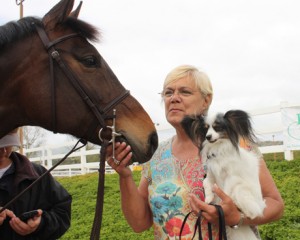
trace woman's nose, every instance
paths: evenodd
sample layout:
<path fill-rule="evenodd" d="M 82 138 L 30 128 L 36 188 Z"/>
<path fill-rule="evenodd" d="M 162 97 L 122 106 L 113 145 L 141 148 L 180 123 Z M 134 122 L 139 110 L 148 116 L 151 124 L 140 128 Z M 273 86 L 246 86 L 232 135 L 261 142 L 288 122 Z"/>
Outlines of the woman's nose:
<path fill-rule="evenodd" d="M 181 97 L 180 99 L 180 93 L 178 92 L 174 92 L 171 97 L 170 100 L 172 102 L 180 101 Z"/>

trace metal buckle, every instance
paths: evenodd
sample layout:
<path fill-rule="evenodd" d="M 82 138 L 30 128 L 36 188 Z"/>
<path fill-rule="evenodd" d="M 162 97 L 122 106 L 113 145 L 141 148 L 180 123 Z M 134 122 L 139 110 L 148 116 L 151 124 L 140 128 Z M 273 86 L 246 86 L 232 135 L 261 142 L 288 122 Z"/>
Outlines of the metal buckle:
<path fill-rule="evenodd" d="M 111 141 L 110 139 L 109 143 L 112 143 L 113 152 L 112 153 L 112 157 L 115 164 L 119 165 L 120 164 L 120 160 L 119 162 L 115 157 L 115 140 L 116 136 L 121 136 L 122 134 L 116 132 L 115 129 L 116 113 L 116 109 L 113 109 L 113 122 L 112 126 L 106 126 L 106 128 L 110 128 L 111 130 Z M 102 127 L 99 131 L 98 138 L 99 136 L 100 141 L 104 142 L 103 141 L 103 137 L 102 139 L 101 134 L 103 129 Z"/>

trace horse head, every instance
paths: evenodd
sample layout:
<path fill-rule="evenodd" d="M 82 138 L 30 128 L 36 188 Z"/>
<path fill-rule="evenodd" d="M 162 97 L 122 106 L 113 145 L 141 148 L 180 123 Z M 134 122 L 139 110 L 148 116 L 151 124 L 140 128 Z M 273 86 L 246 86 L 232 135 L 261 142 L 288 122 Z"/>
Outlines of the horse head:
<path fill-rule="evenodd" d="M 125 141 L 131 145 L 133 153 L 133 161 L 144 162 L 149 160 L 157 147 L 158 139 L 154 124 L 139 102 L 127 91 L 91 42 L 98 40 L 99 36 L 98 30 L 90 24 L 78 19 L 81 4 L 72 12 L 74 0 L 61 0 L 41 19 L 27 17 L 14 22 L 10 22 L 0 27 L 0 64 L 1 68 L 0 107 L 0 138 L 16 127 L 27 125 L 39 126 L 51 131 L 70 134 L 79 138 L 83 138 L 93 143 L 100 145 L 99 132 L 101 128 L 101 138 L 110 140 L 112 131 L 106 126 L 111 126 L 114 120 L 116 125 L 116 132 L 120 133 L 119 141 Z M 113 119 L 113 109 L 116 109 L 116 118 Z"/>

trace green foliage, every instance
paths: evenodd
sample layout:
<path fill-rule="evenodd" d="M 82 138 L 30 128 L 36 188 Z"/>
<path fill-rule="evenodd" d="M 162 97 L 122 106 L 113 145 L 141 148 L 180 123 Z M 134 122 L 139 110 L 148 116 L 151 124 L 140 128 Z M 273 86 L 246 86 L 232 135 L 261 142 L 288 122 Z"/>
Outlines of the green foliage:
<path fill-rule="evenodd" d="M 268 167 L 279 190 L 285 203 L 285 209 L 283 217 L 278 221 L 269 224 L 263 225 L 259 227 L 262 239 L 269 240 L 286 240 L 291 239 L 293 240 L 300 239 L 300 177 L 300 157 L 299 151 L 294 153 L 295 160 L 291 161 L 279 160 L 266 160 Z M 263 156 L 267 159 L 273 159 L 269 156 Z"/>
<path fill-rule="evenodd" d="M 288 161 L 283 160 L 283 154 L 280 159 L 278 154 L 275 161 L 273 153 L 265 156 L 268 167 L 285 202 L 285 210 L 284 215 L 281 220 L 265 225 L 259 226 L 260 232 L 263 240 L 293 240 L 300 239 L 300 155 L 297 151 L 294 156 L 296 160 Z M 98 173 L 89 174 L 67 178 L 60 178 L 58 179 L 63 185 L 73 195 L 72 212 L 72 223 L 71 227 L 68 231 L 61 239 L 66 240 L 73 240 L 78 239 L 83 240 L 88 239 L 91 231 L 94 217 L 98 180 Z M 103 214 L 101 232 L 101 239 L 108 239 L 121 240 L 126 239 L 130 240 L 141 239 L 146 240 L 153 239 L 153 233 L 152 229 L 138 234 L 133 232 L 127 223 L 122 213 L 120 201 L 119 182 L 118 174 L 106 174 L 105 179 L 104 209 Z M 134 170 L 133 175 L 137 184 L 140 178 L 140 172 Z"/>
<path fill-rule="evenodd" d="M 72 207 L 72 221 L 70 229 L 67 232 L 61 239 L 66 240 L 73 240 L 77 239 L 82 240 L 88 240 L 90 235 L 94 218 L 96 203 L 98 180 L 98 173 L 93 173 L 80 176 L 76 176 L 68 178 L 58 178 L 58 181 L 69 191 L 73 198 Z M 101 230 L 101 239 L 112 239 L 117 240 L 130 239 L 153 239 L 153 233 L 151 229 L 142 233 L 134 233 L 127 223 L 122 213 L 120 199 L 119 182 L 119 178 L 117 174 L 106 174 L 105 177 L 104 202 L 102 223 Z M 140 172 L 134 170 L 134 180 L 138 183 L 140 176 Z"/>

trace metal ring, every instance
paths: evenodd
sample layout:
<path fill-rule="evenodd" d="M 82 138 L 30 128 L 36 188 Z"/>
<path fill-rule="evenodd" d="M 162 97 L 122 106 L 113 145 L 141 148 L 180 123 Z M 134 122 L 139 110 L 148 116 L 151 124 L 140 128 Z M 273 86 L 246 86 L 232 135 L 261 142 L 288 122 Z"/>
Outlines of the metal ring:
<path fill-rule="evenodd" d="M 101 142 L 103 142 L 103 138 L 101 137 L 102 131 L 104 128 L 101 128 L 99 131 L 98 136 Z M 109 141 L 110 144 L 113 140 L 113 139 L 112 137 Z M 105 127 L 108 128 L 112 129 L 112 127 L 110 126 Z"/>

